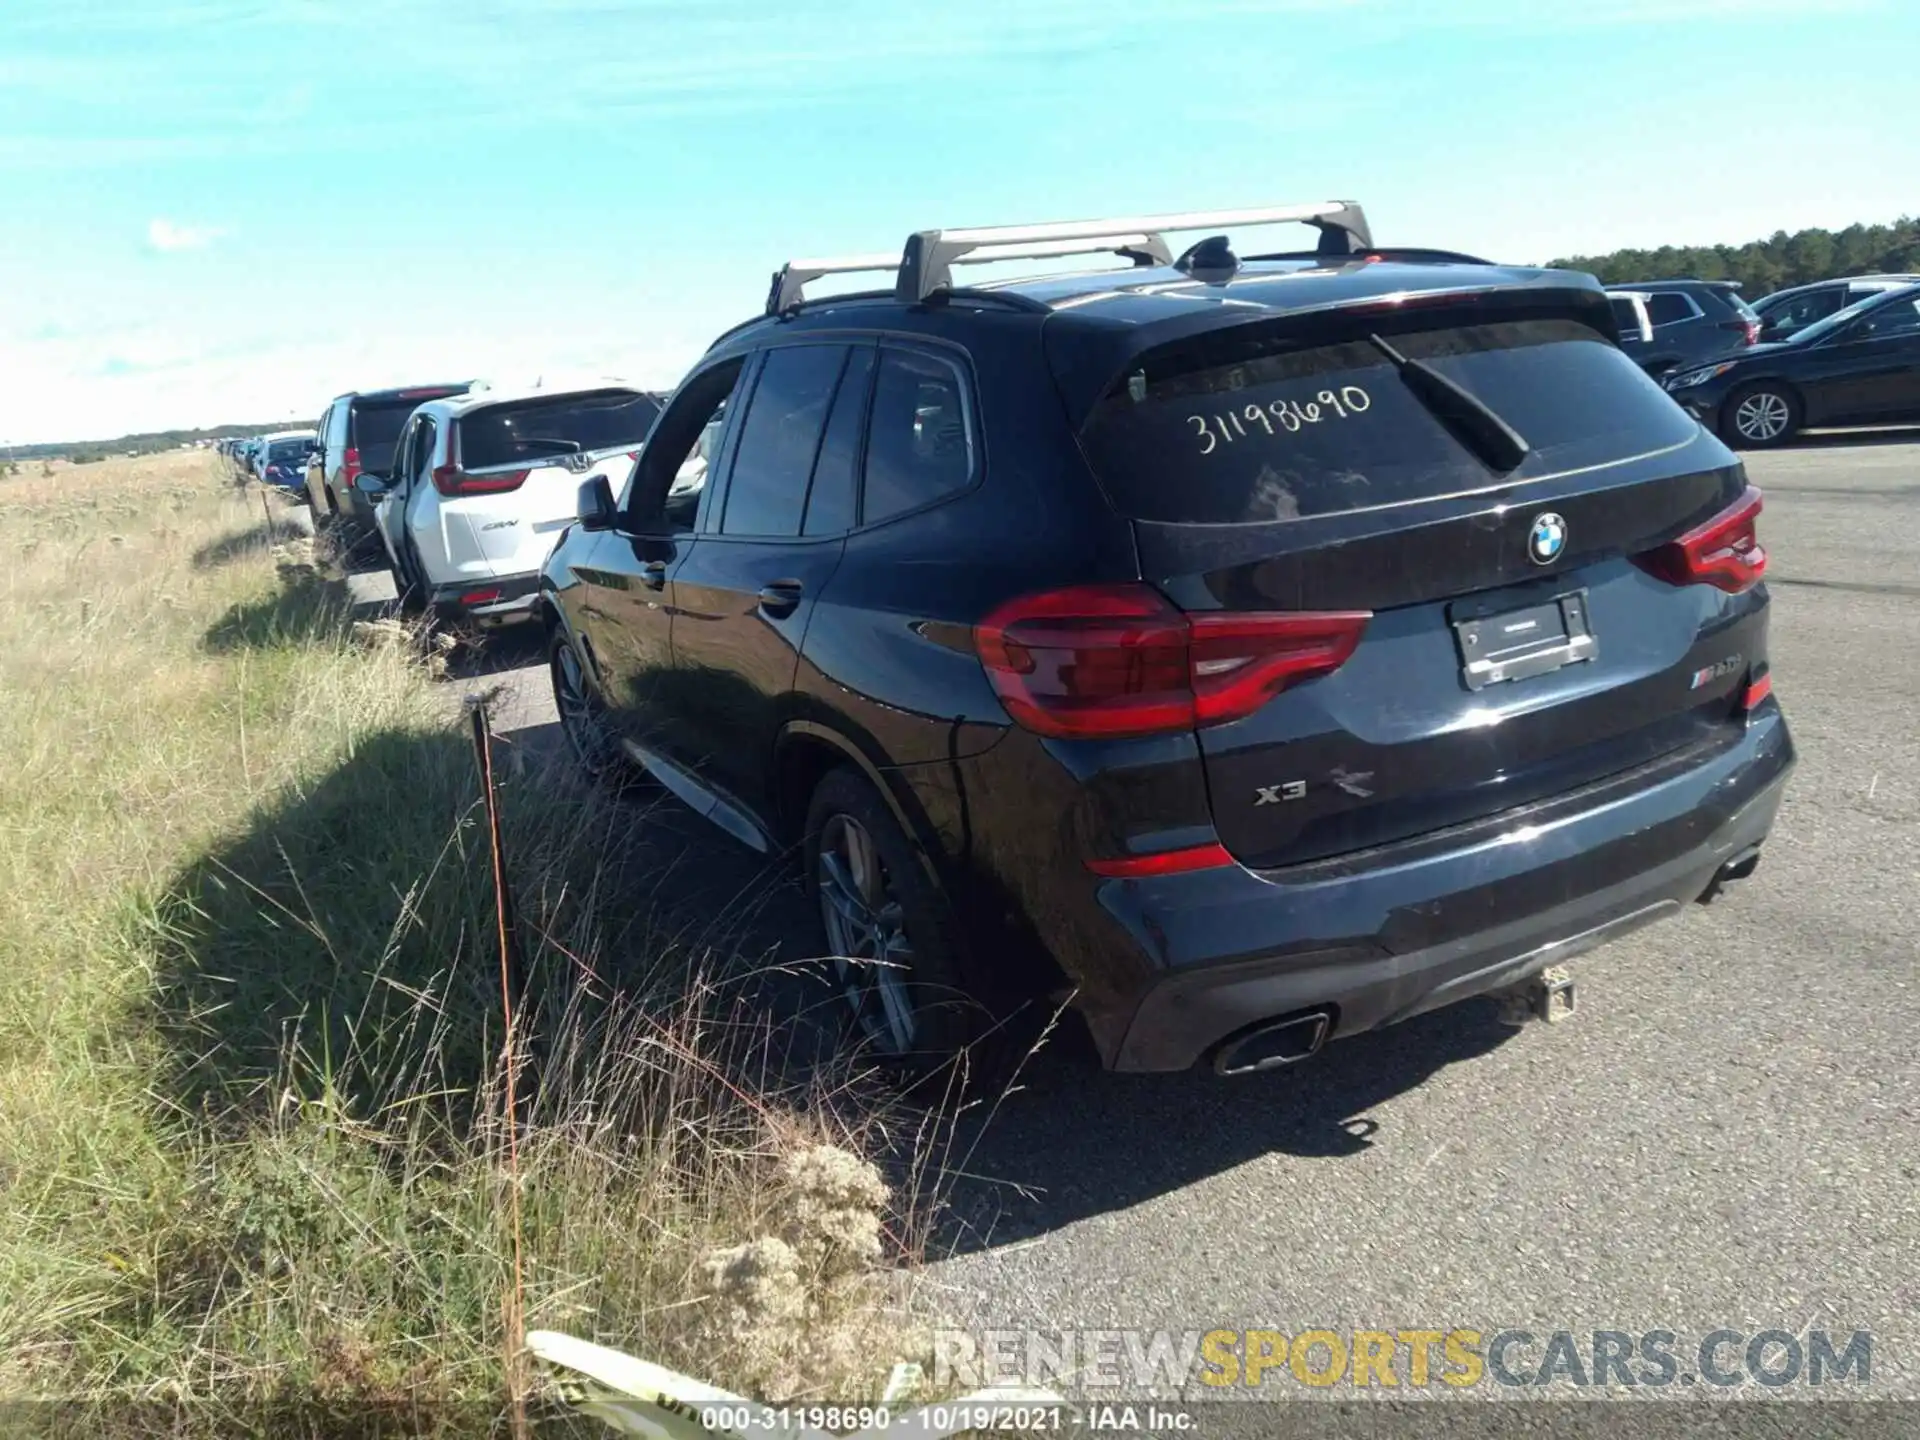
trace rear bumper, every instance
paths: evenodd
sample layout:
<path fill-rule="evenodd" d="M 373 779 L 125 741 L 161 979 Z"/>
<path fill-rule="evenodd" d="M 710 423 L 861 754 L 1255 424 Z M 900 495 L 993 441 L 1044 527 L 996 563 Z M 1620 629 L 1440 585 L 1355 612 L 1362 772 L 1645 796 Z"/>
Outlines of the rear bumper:
<path fill-rule="evenodd" d="M 1698 898 L 1724 866 L 1754 851 L 1771 828 L 1795 756 L 1779 706 L 1768 704 L 1733 742 L 1704 757 L 1685 757 L 1541 806 L 1500 826 L 1463 827 L 1458 838 L 1433 837 L 1365 857 L 1261 874 L 1239 867 L 1143 880 L 1104 881 L 1099 901 L 1154 961 L 1129 1020 L 1095 1027 L 1104 1060 L 1115 1070 L 1184 1070 L 1237 1031 L 1295 1011 L 1323 1007 L 1334 1010 L 1333 1038 L 1360 1033 L 1511 984 L 1662 917 Z"/>
<path fill-rule="evenodd" d="M 491 627 L 525 622 L 535 616 L 539 598 L 540 571 L 520 575 L 468 580 L 459 584 L 435 587 L 430 599 L 434 612 L 445 620 L 475 623 Z"/>

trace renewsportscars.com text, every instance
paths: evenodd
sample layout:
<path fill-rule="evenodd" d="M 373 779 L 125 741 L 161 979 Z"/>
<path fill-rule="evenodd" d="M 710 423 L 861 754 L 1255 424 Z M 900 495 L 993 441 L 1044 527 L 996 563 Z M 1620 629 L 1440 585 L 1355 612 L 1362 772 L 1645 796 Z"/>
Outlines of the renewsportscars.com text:
<path fill-rule="evenodd" d="M 934 1346 L 937 1383 L 977 1387 L 996 1384 L 1061 1387 L 1079 1392 L 1140 1391 L 1198 1383 L 1216 1390 L 1282 1387 L 1433 1390 L 1496 1386 L 1517 1388 L 1624 1389 L 1866 1386 L 1872 1382 L 1872 1333 L 1718 1328 L 1707 1332 L 1438 1328 L 1163 1331 L 1122 1330 L 937 1332 Z"/>

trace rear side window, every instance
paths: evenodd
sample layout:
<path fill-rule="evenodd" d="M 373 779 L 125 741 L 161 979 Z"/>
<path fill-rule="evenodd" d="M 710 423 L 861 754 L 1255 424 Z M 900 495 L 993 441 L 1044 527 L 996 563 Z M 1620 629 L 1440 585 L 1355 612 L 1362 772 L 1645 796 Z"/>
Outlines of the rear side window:
<path fill-rule="evenodd" d="M 917 352 L 889 349 L 881 353 L 873 396 L 865 466 L 863 523 L 870 524 L 922 506 L 966 488 L 973 475 L 973 441 L 960 371 L 945 360 Z"/>
<path fill-rule="evenodd" d="M 1656 327 L 1693 318 L 1698 313 L 1689 297 L 1677 292 L 1655 292 L 1648 295 L 1649 321 Z"/>
<path fill-rule="evenodd" d="M 1498 475 L 1473 454 L 1421 403 L 1381 353 L 1363 338 L 1309 345 L 1283 327 L 1235 327 L 1186 346 L 1151 352 L 1098 403 L 1082 432 L 1083 446 L 1114 506 L 1132 519 L 1173 523 L 1233 524 L 1293 520 L 1415 501 L 1617 460 L 1684 444 L 1698 428 L 1627 355 L 1586 325 L 1570 319 L 1521 319 L 1395 334 L 1391 342 L 1406 358 L 1424 360 L 1492 408 L 1528 441 L 1532 451 L 1512 475 Z"/>
<path fill-rule="evenodd" d="M 866 402 L 874 364 L 875 351 L 862 346 L 851 353 L 824 435 L 811 480 L 802 532 L 810 536 L 834 535 L 850 530 L 857 522 L 858 467 Z"/>
<path fill-rule="evenodd" d="M 720 529 L 725 534 L 792 537 L 800 534 L 808 484 L 820 449 L 830 406 L 847 359 L 846 346 L 800 345 L 769 350 L 748 404 L 731 471 Z"/>
<path fill-rule="evenodd" d="M 1875 338 L 1920 334 L 1920 300 L 1902 299 L 1883 305 L 1868 316 L 1866 323 L 1868 333 Z"/>
<path fill-rule="evenodd" d="M 536 463 L 561 455 L 616 449 L 639 449 L 661 408 L 654 397 L 625 390 L 609 390 L 496 405 L 463 416 L 458 427 L 460 464 L 467 470 Z"/>

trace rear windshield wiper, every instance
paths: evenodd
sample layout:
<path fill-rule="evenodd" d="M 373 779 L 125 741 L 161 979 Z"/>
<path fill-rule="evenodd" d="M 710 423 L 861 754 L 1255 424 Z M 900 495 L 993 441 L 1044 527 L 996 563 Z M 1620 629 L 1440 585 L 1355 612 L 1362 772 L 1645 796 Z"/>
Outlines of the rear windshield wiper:
<path fill-rule="evenodd" d="M 1367 338 L 1399 372 L 1401 378 L 1422 404 L 1469 448 L 1494 470 L 1505 473 L 1516 468 L 1531 450 L 1529 443 L 1488 405 L 1422 360 L 1406 358 L 1377 333 Z"/>

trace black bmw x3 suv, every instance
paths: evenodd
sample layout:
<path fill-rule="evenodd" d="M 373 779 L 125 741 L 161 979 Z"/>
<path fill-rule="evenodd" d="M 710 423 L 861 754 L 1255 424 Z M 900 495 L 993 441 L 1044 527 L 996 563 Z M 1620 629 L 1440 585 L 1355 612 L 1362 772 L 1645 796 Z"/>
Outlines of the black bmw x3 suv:
<path fill-rule="evenodd" d="M 1123 1070 L 1260 1069 L 1472 995 L 1505 990 L 1753 872 L 1794 757 L 1768 672 L 1759 499 L 1739 460 L 1621 352 L 1607 295 L 1589 276 L 1374 247 L 1357 205 L 915 234 L 889 290 L 804 300 L 802 285 L 876 260 L 794 262 L 776 275 L 766 314 L 721 336 L 668 403 L 620 497 L 592 481 L 544 576 L 554 684 L 565 731 L 591 771 L 640 770 L 752 848 L 801 858 L 847 998 L 868 1041 L 902 1059 L 950 1053 L 1013 1004 L 1070 995 L 1106 1065 Z M 1174 258 L 1163 231 L 1305 219 L 1322 231 L 1315 251 L 1241 258 L 1217 235 Z M 1121 268 L 963 287 L 955 264 L 1111 250 Z"/>

